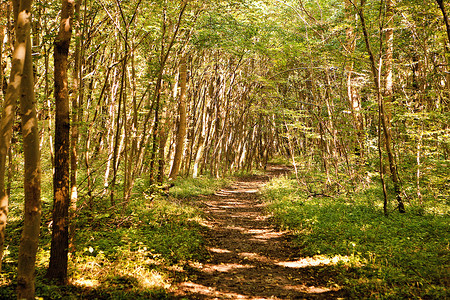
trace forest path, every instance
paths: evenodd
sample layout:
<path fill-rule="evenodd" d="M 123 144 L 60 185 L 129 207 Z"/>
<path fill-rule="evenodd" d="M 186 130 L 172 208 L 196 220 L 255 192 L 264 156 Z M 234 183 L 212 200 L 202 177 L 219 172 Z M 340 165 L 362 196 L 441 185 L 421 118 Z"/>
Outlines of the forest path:
<path fill-rule="evenodd" d="M 323 269 L 320 263 L 310 258 L 302 258 L 297 256 L 299 252 L 290 241 L 291 237 L 289 233 L 277 230 L 266 211 L 264 203 L 258 193 L 260 189 L 270 178 L 291 171 L 286 167 L 272 165 L 268 168 L 266 175 L 241 178 L 234 182 L 231 187 L 219 191 L 214 195 L 202 197 L 201 206 L 205 213 L 208 230 L 205 234 L 206 244 L 210 254 L 210 259 L 202 264 L 192 265 L 189 271 L 190 281 L 181 283 L 174 287 L 174 293 L 177 299 L 336 299 L 343 296 L 341 291 L 325 287 L 334 274 Z"/>

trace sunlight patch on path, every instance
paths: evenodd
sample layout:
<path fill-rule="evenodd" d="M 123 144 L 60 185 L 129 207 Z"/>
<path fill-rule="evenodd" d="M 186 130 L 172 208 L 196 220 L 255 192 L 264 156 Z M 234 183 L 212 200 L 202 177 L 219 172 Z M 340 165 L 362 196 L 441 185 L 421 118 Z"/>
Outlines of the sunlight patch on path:
<path fill-rule="evenodd" d="M 181 284 L 181 288 L 182 286 L 186 292 L 194 294 L 198 294 L 211 297 L 216 297 L 220 296 L 221 299 L 227 298 L 230 299 L 246 299 L 245 296 L 233 293 L 230 293 L 218 292 L 215 288 L 211 287 L 207 287 L 203 285 L 194 283 L 192 282 L 186 282 Z"/>
<path fill-rule="evenodd" d="M 300 292 L 302 292 L 310 294 L 319 294 L 328 292 L 333 291 L 333 289 L 321 287 L 309 286 L 310 287 L 303 285 L 300 286 L 296 285 L 287 285 L 283 287 L 288 290 L 292 290 Z"/>
<path fill-rule="evenodd" d="M 309 257 L 310 258 L 303 258 L 299 260 L 295 261 L 293 261 L 277 262 L 276 265 L 289 268 L 300 268 L 313 267 L 323 265 L 327 265 L 331 263 L 331 259 L 317 259 Z"/>
<path fill-rule="evenodd" d="M 214 195 L 224 197 L 229 196 L 235 194 L 254 194 L 259 192 L 259 190 L 255 188 L 251 187 L 253 188 L 238 187 L 240 188 L 228 189 L 222 189 L 214 193 Z"/>
<path fill-rule="evenodd" d="M 330 257 L 320 256 L 317 256 L 313 257 L 309 257 L 300 259 L 296 261 L 291 261 L 277 262 L 276 265 L 289 268 L 303 268 L 330 265 L 335 265 L 339 262 L 348 262 L 352 260 L 352 261 L 356 260 L 350 257 L 346 256 L 335 256 L 331 258 Z"/>
<path fill-rule="evenodd" d="M 256 253 L 245 252 L 241 252 L 241 253 L 237 254 L 244 259 L 249 259 L 258 261 L 266 263 L 270 263 L 271 261 L 271 260 L 264 256 L 260 255 Z"/>
<path fill-rule="evenodd" d="M 216 253 L 230 253 L 232 252 L 226 249 L 223 249 L 211 247 L 207 247 L 208 251 Z"/>
<path fill-rule="evenodd" d="M 247 231 L 249 232 L 249 233 L 254 235 L 250 240 L 258 241 L 262 240 L 264 241 L 268 241 L 272 239 L 278 239 L 285 234 L 285 232 L 277 231 L 273 229 L 252 229 Z"/>
<path fill-rule="evenodd" d="M 203 267 L 202 271 L 207 273 L 222 272 L 231 272 L 234 270 L 243 269 L 254 268 L 255 266 L 250 265 L 246 265 L 234 263 L 223 263 L 219 265 L 207 265 Z"/>

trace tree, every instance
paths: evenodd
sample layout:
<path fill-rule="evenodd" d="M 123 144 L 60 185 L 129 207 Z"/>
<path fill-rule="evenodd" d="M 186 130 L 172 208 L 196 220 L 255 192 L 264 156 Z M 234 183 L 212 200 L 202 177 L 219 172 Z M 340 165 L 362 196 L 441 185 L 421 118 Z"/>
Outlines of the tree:
<path fill-rule="evenodd" d="M 81 20 L 80 12 L 81 0 L 76 0 L 74 11 L 76 19 L 76 41 L 74 57 L 73 80 L 73 85 L 74 95 L 72 101 L 72 114 L 71 135 L 71 139 L 70 172 L 71 170 L 70 179 L 70 196 L 71 200 L 69 216 L 69 220 L 73 220 L 77 206 L 78 198 L 77 184 L 78 162 L 78 156 L 79 120 L 81 120 L 80 113 L 80 104 L 82 101 L 83 94 L 81 80 L 82 82 L 81 69 L 81 45 L 80 18 Z M 74 222 L 70 222 L 69 227 L 69 241 L 71 250 L 74 250 L 74 242 L 75 226 Z"/>
<path fill-rule="evenodd" d="M 18 292 L 20 298 L 34 299 L 34 265 L 38 242 L 40 222 L 40 178 L 39 149 L 37 129 L 36 111 L 34 105 L 34 86 L 33 69 L 31 55 L 31 41 L 30 37 L 31 25 L 31 14 L 32 0 L 18 0 L 13 2 L 16 31 L 16 41 L 13 54 L 10 81 L 8 85 L 0 128 L 0 270 L 3 253 L 8 206 L 8 196 L 5 189 L 6 155 L 11 144 L 12 128 L 16 106 L 17 97 L 21 99 L 20 103 L 22 115 L 22 130 L 24 141 L 25 170 L 24 179 L 25 202 L 24 226 L 19 251 L 18 282 Z"/>
<path fill-rule="evenodd" d="M 34 299 L 35 287 L 35 263 L 40 229 L 41 211 L 41 204 L 40 200 L 41 184 L 40 154 L 39 143 L 38 124 L 36 116 L 36 112 L 34 90 L 34 79 L 31 46 L 30 29 L 31 31 L 31 13 L 32 1 L 28 0 L 23 0 L 14 2 L 17 36 L 16 46 L 18 51 L 24 51 L 25 55 L 23 63 L 22 76 L 20 83 L 20 107 L 22 119 L 23 150 L 24 152 L 24 194 L 25 198 L 24 215 L 24 224 L 19 248 L 17 290 L 18 299 Z"/>
<path fill-rule="evenodd" d="M 70 220 L 68 219 L 70 202 L 70 190 L 69 186 L 70 164 L 70 121 L 69 110 L 68 77 L 67 72 L 69 49 L 72 32 L 72 26 L 75 0 L 63 0 L 61 10 L 61 19 L 58 36 L 56 37 L 54 45 L 54 66 L 55 70 L 54 74 L 55 92 L 55 170 L 53 183 L 54 185 L 54 199 L 52 223 L 52 237 L 49 268 L 45 277 L 56 280 L 59 284 L 65 284 L 67 280 L 68 250 L 68 244 L 69 236 L 68 229 Z"/>
<path fill-rule="evenodd" d="M 180 7 L 177 19 L 174 26 L 172 36 L 168 30 L 169 21 L 167 18 L 167 2 L 164 3 L 162 18 L 162 28 L 161 41 L 156 83 L 152 101 L 154 112 L 154 122 L 152 138 L 150 169 L 150 183 L 155 181 L 158 146 L 159 144 L 158 137 L 160 122 L 161 98 L 163 79 L 164 71 L 172 49 L 178 36 L 183 18 L 185 12 L 188 4 L 188 0 L 183 0 Z M 149 119 L 150 115 L 147 115 L 147 120 Z"/>
<path fill-rule="evenodd" d="M 187 57 L 183 56 L 180 61 L 180 90 L 178 111 L 179 115 L 176 145 L 173 163 L 171 171 L 169 175 L 170 179 L 175 179 L 179 173 L 181 162 L 182 157 L 184 150 L 185 141 L 186 135 L 186 98 L 187 74 L 186 62 L 186 58 Z"/>
<path fill-rule="evenodd" d="M 357 92 L 353 78 L 354 66 L 354 62 L 352 56 L 354 54 L 357 40 L 356 35 L 353 24 L 356 18 L 353 10 L 351 6 L 351 2 L 349 0 L 345 0 L 345 8 L 346 18 L 349 23 L 348 27 L 346 30 L 346 42 L 345 47 L 347 58 L 345 64 L 346 77 L 347 87 L 347 94 L 349 102 L 350 110 L 353 119 L 354 125 L 357 131 L 357 138 L 356 153 L 363 157 L 364 153 L 364 136 L 363 119 L 361 113 L 361 106 L 360 99 Z"/>
<path fill-rule="evenodd" d="M 450 42 L 450 24 L 448 18 L 447 12 L 445 8 L 444 0 L 436 0 L 437 3 L 441 11 L 443 16 L 443 20 L 445 24 L 446 28 L 448 41 Z"/>
<path fill-rule="evenodd" d="M 377 66 L 376 60 L 370 43 L 364 13 L 364 6 L 367 0 L 361 0 L 361 4 L 359 8 L 356 8 L 360 17 L 366 48 L 369 56 L 370 66 L 371 64 L 372 77 L 374 82 L 377 98 L 379 114 L 379 119 L 382 126 L 384 138 L 384 145 L 387 153 L 390 172 L 398 205 L 398 211 L 405 214 L 405 209 L 402 198 L 400 184 L 397 167 L 392 147 L 392 136 L 389 124 L 389 116 L 386 109 L 386 105 L 382 95 L 380 83 L 381 82 L 380 77 L 379 66 Z M 380 166 L 380 174 L 382 177 L 383 168 L 381 163 Z M 393 38 L 389 35 L 387 35 L 388 39 Z M 379 139 L 379 143 L 381 143 L 381 139 Z M 381 159 L 381 152 L 380 154 L 380 161 Z M 379 128 L 380 132 L 381 128 Z"/>

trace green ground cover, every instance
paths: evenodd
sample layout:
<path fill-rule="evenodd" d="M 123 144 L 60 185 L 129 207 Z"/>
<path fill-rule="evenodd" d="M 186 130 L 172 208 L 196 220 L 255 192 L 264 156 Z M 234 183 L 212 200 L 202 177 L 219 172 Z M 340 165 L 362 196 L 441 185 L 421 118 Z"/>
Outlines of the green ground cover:
<path fill-rule="evenodd" d="M 299 256 L 320 258 L 330 262 L 338 275 L 331 284 L 336 284 L 348 290 L 350 295 L 355 298 L 394 299 L 447 299 L 450 295 L 450 218 L 448 205 L 438 205 L 434 207 L 431 203 L 419 210 L 408 205 L 409 213 L 401 214 L 394 211 L 394 207 L 390 207 L 391 212 L 388 217 L 383 216 L 382 199 L 379 187 L 370 186 L 355 193 L 332 196 L 310 196 L 302 190 L 296 180 L 291 177 L 280 177 L 272 180 L 265 188 L 263 193 L 269 204 L 269 208 L 279 226 L 292 230 L 295 235 L 295 241 L 299 247 Z"/>
<path fill-rule="evenodd" d="M 186 278 L 184 267 L 189 260 L 204 260 L 208 254 L 204 249 L 201 234 L 201 214 L 186 198 L 202 194 L 209 194 L 228 182 L 224 180 L 216 180 L 205 176 L 195 179 L 178 179 L 169 193 L 149 193 L 144 184 L 137 184 L 133 199 L 124 210 L 110 209 L 106 199 L 96 201 L 93 209 L 81 209 L 76 218 L 75 252 L 70 255 L 69 270 L 70 284 L 65 287 L 59 287 L 44 279 L 49 257 L 51 233 L 48 226 L 51 218 L 49 197 L 43 197 L 43 214 L 41 234 L 37 265 L 36 295 L 41 299 L 164 299 L 169 297 L 168 291 L 172 283 Z M 0 278 L 0 299 L 16 299 L 15 287 L 18 247 L 22 226 L 21 203 L 12 202 L 7 230 L 6 253 Z"/>

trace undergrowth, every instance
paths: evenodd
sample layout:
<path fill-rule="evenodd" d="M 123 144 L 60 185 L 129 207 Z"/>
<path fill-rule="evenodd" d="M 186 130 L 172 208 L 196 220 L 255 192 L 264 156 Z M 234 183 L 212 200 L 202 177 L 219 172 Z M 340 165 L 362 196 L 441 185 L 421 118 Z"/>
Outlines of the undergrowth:
<path fill-rule="evenodd" d="M 170 286 L 174 282 L 185 280 L 187 276 L 183 269 L 188 261 L 204 260 L 207 256 L 202 237 L 201 214 L 196 208 L 183 199 L 194 195 L 211 193 L 227 182 L 204 178 L 197 179 L 178 179 L 169 193 L 149 194 L 144 184 L 138 184 L 132 199 L 124 209 L 111 209 L 108 201 L 97 201 L 93 207 L 81 209 L 76 218 L 75 250 L 71 251 L 69 262 L 69 272 L 70 284 L 63 287 L 47 282 L 44 278 L 49 258 L 51 233 L 50 229 L 51 205 L 50 197 L 43 196 L 43 216 L 39 252 L 37 258 L 36 296 L 40 299 L 168 299 Z M 7 231 L 6 250 L 0 282 L 0 299 L 16 299 L 15 291 L 18 247 L 22 226 L 21 211 L 19 203 L 12 202 Z"/>
<path fill-rule="evenodd" d="M 169 195 L 173 197 L 181 199 L 193 197 L 201 195 L 208 195 L 212 194 L 216 191 L 221 187 L 228 185 L 231 182 L 227 179 L 223 178 L 216 178 L 204 176 L 196 178 L 183 178 L 179 177 L 173 182 L 174 186 L 169 190 Z"/>
<path fill-rule="evenodd" d="M 371 185 L 353 194 L 344 194 L 332 196 L 311 196 L 300 188 L 296 180 L 288 177 L 279 177 L 271 181 L 265 188 L 263 193 L 269 204 L 270 209 L 279 225 L 294 232 L 300 251 L 299 255 L 333 259 L 339 272 L 336 280 L 338 285 L 345 288 L 352 298 L 394 299 L 445 299 L 450 296 L 448 288 L 450 284 L 450 217 L 447 209 L 437 211 L 428 209 L 418 211 L 408 205 L 409 213 L 401 214 L 394 211 L 395 207 L 390 207 L 391 212 L 388 218 L 383 215 L 381 194 L 378 187 Z"/>

